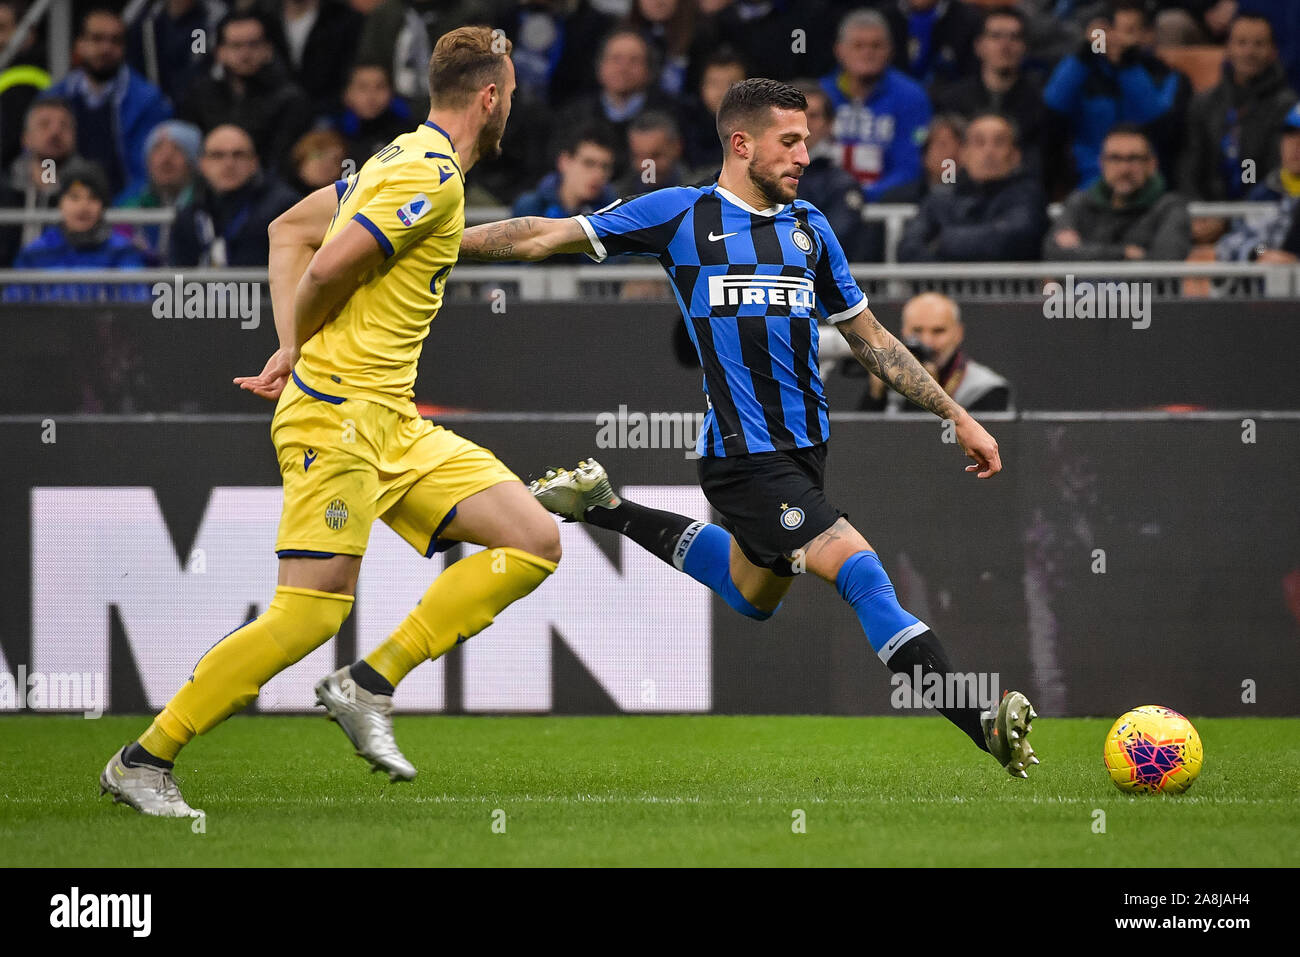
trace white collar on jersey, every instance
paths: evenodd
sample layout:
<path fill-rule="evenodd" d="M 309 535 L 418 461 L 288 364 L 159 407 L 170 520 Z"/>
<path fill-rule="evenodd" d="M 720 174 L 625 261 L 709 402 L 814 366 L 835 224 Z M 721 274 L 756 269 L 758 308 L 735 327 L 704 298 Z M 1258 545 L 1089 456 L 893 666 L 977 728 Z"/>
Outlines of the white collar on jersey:
<path fill-rule="evenodd" d="M 752 206 L 727 189 L 717 185 L 716 192 L 722 194 L 728 201 L 753 214 L 770 217 L 776 215 L 786 208 L 785 204 L 779 204 L 763 209 L 758 209 Z"/>

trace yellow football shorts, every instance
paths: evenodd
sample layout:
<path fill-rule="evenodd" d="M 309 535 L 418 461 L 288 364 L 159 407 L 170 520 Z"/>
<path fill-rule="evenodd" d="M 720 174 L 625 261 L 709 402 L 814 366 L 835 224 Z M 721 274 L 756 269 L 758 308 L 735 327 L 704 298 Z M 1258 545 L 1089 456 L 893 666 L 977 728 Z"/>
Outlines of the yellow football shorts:
<path fill-rule="evenodd" d="M 298 383 L 294 375 L 280 397 L 272 423 L 272 435 L 284 484 L 283 510 L 275 547 L 280 557 L 321 557 L 334 554 L 364 555 L 374 520 L 380 518 L 426 557 L 450 545 L 437 537 L 453 517 L 456 503 L 491 486 L 519 479 L 491 452 L 418 416 L 409 417 L 372 402 L 324 395 Z"/>

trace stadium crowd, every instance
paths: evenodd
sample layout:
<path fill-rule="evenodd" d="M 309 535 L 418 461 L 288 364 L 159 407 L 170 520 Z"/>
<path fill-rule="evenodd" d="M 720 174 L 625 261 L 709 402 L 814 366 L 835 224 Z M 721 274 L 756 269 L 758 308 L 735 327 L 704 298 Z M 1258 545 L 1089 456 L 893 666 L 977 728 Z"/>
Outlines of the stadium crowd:
<path fill-rule="evenodd" d="M 1023 0 L 1016 4 L 969 0 L 451 0 L 150 0 L 130 24 L 112 7 L 77 6 L 71 71 L 50 77 L 39 32 L 27 36 L 0 75 L 0 208 L 58 210 L 58 224 L 0 225 L 0 267 L 264 266 L 268 222 L 306 193 L 358 168 L 393 136 L 414 126 L 427 112 L 426 74 L 431 45 L 441 33 L 465 23 L 490 22 L 512 38 L 518 87 L 501 157 L 474 169 L 466 205 L 510 205 L 518 215 L 570 216 L 649 189 L 712 180 L 721 161 L 713 115 L 728 85 L 753 74 L 796 82 L 808 97 L 809 154 L 799 194 L 824 210 L 853 261 L 882 260 L 884 228 L 861 214 L 870 203 L 919 203 L 897 249 L 900 261 L 988 261 L 1216 258 L 1295 263 L 1300 252 L 1300 106 L 1300 4 L 1289 0 Z M 1267 200 L 1265 212 L 1233 220 L 1188 217 L 1187 200 Z M 103 212 L 110 206 L 176 210 L 172 225 L 109 225 Z M 0 50 L 9 46 L 26 6 L 24 0 L 0 0 Z M 52 295 L 83 298 L 88 290 L 64 287 Z M 1063 203 L 1060 218 L 1048 220 L 1049 202 Z"/>

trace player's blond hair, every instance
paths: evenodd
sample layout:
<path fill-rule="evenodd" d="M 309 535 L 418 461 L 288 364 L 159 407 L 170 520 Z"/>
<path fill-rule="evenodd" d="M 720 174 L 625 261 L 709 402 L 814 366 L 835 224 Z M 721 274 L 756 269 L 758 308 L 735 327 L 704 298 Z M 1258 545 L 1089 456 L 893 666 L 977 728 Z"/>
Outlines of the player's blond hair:
<path fill-rule="evenodd" d="M 441 36 L 436 43 L 429 64 L 429 87 L 431 102 L 438 107 L 454 108 L 464 106 L 474 94 L 490 83 L 501 81 L 505 67 L 505 61 L 512 52 L 513 44 L 502 31 L 479 25 L 460 27 Z"/>

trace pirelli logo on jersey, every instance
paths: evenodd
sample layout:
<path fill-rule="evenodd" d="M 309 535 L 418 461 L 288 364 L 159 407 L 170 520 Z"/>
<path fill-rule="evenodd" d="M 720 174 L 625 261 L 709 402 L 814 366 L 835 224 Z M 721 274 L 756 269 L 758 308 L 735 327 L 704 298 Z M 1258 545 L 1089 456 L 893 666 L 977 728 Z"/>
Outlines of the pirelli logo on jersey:
<path fill-rule="evenodd" d="M 711 307 L 724 306 L 762 305 L 813 308 L 815 303 L 814 284 L 811 279 L 804 277 L 729 274 L 709 276 L 709 303 Z"/>

